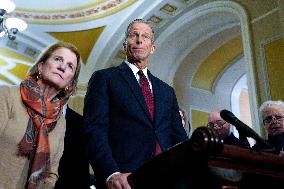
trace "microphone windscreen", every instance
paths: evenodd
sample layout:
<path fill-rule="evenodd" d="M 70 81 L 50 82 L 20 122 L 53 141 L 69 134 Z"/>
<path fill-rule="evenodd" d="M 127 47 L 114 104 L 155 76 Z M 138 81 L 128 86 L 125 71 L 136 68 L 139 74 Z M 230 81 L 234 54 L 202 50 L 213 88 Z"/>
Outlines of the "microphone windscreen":
<path fill-rule="evenodd" d="M 225 120 L 227 122 L 232 124 L 236 122 L 237 120 L 236 121 L 236 116 L 231 112 L 225 109 L 223 110 L 221 110 L 220 113 L 221 118 Z"/>

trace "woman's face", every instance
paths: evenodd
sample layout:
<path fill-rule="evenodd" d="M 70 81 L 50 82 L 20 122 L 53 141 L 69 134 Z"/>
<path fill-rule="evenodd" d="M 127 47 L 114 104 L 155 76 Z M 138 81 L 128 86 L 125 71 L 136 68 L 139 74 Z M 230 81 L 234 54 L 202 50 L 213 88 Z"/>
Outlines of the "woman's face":
<path fill-rule="evenodd" d="M 39 63 L 38 68 L 39 72 L 40 72 L 42 77 L 42 81 L 46 84 L 57 89 L 62 89 L 70 85 L 74 77 L 77 65 L 77 58 L 75 53 L 74 53 L 70 50 L 66 48 L 62 47 L 54 51 L 50 57 L 44 62 Z"/>
<path fill-rule="evenodd" d="M 284 133 L 284 114 L 283 109 L 279 106 L 275 105 L 271 105 L 273 106 L 266 107 L 263 112 L 263 123 L 268 132 L 271 136 L 275 136 Z"/>

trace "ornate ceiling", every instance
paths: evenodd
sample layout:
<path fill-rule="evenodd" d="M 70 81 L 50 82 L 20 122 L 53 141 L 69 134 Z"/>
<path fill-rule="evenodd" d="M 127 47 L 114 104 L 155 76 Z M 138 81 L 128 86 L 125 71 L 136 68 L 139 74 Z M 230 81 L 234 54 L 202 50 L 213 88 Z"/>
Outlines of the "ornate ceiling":
<path fill-rule="evenodd" d="M 28 22 L 32 24 L 54 25 L 55 24 L 74 24 L 82 22 L 92 21 L 98 19 L 114 14 L 133 4 L 137 0 L 99 0 L 69 1 L 60 0 L 48 2 L 48 4 L 44 3 L 41 1 L 32 0 L 28 3 L 18 0 L 16 0 L 17 8 L 11 15 L 24 19 Z"/>
<path fill-rule="evenodd" d="M 97 70 L 117 65 L 123 61 L 125 56 L 122 46 L 125 29 L 130 22 L 138 17 L 152 22 L 155 32 L 155 39 L 156 51 L 151 57 L 149 68 L 153 74 L 174 87 L 180 104 L 186 110 L 193 109 L 204 112 L 208 112 L 214 107 L 231 108 L 231 95 L 235 89 L 236 83 L 243 83 L 240 88 L 246 85 L 245 75 L 247 68 L 244 62 L 243 52 L 250 57 L 247 45 L 243 50 L 242 42 L 249 39 L 249 19 L 259 23 L 266 15 L 257 17 L 259 10 L 258 4 L 264 4 L 264 7 L 273 7 L 276 1 L 265 1 L 235 0 L 55 0 L 51 1 L 29 0 L 12 0 L 16 5 L 16 10 L 9 14 L 24 19 L 28 24 L 28 28 L 22 33 L 18 33 L 15 41 L 10 41 L 7 37 L 0 38 L 0 84 L 17 84 L 24 78 L 27 71 L 42 50 L 46 47 L 60 40 L 72 43 L 77 46 L 82 56 L 82 67 L 79 79 L 80 87 L 84 88 L 93 72 Z M 246 10 L 242 7 L 241 3 L 252 8 L 249 13 L 256 17 L 248 18 Z"/>
<path fill-rule="evenodd" d="M 45 47 L 59 40 L 70 42 L 76 45 L 80 50 L 82 57 L 82 64 L 84 64 L 80 78 L 80 83 L 86 83 L 92 72 L 96 70 L 115 65 L 122 61 L 125 57 L 122 48 L 122 42 L 124 35 L 124 30 L 132 19 L 139 18 L 143 18 L 152 22 L 156 31 L 156 38 L 158 38 L 172 23 L 199 3 L 195 0 L 155 0 L 151 1 L 143 0 L 92 0 L 78 1 L 59 0 L 50 2 L 33 0 L 26 1 L 14 0 L 17 9 L 9 15 L 24 19 L 28 24 L 28 28 L 25 32 L 18 34 L 16 41 L 10 41 L 5 38 L 1 38 L 0 43 L 0 47 L 5 50 L 0 51 L 2 58 L 2 65 L 7 64 L 7 60 L 4 60 L 6 56 L 14 56 L 18 61 L 14 62 L 15 70 L 12 75 L 1 72 L 1 83 L 17 84 L 24 77 L 26 69 L 22 69 L 22 61 L 19 57 L 23 56 L 30 60 L 24 65 L 30 65 Z"/>
<path fill-rule="evenodd" d="M 187 111 L 194 109 L 199 111 L 208 112 L 214 107 L 231 107 L 231 91 L 236 91 L 235 86 L 246 73 L 242 51 L 242 42 L 240 22 L 241 12 L 238 5 L 232 0 L 125 0 L 62 0 L 50 1 L 28 0 L 13 0 L 17 9 L 10 14 L 23 19 L 29 24 L 27 30 L 18 34 L 15 41 L 11 41 L 6 38 L 0 38 L 0 84 L 19 84 L 32 64 L 43 49 L 59 40 L 72 43 L 77 46 L 82 56 L 81 71 L 79 78 L 79 99 L 83 96 L 89 79 L 92 73 L 97 70 L 120 64 L 124 60 L 125 56 L 122 46 L 125 30 L 130 22 L 137 18 L 142 18 L 151 22 L 155 31 L 155 39 L 156 51 L 151 57 L 149 68 L 152 73 L 170 85 L 174 86 L 180 106 Z M 242 82 L 239 88 L 243 88 L 246 82 Z M 208 69 L 211 64 L 215 66 Z"/>
<path fill-rule="evenodd" d="M 218 48 L 226 42 L 236 37 L 240 36 L 240 22 L 238 17 L 229 11 L 218 11 L 218 1 L 206 0 L 85 0 L 61 0 L 46 2 L 48 1 L 28 0 L 30 1 L 14 0 L 17 9 L 10 14 L 23 19 L 28 23 L 28 29 L 22 33 L 18 33 L 16 41 L 11 41 L 6 38 L 0 38 L 0 84 L 18 84 L 24 77 L 29 67 L 44 48 L 49 45 L 59 40 L 73 43 L 77 46 L 82 56 L 82 67 L 79 82 L 82 86 L 86 86 L 90 76 L 95 70 L 101 69 L 119 64 L 125 57 L 122 47 L 125 29 L 132 20 L 138 18 L 142 18 L 151 22 L 154 26 L 157 51 L 151 58 L 150 70 L 160 78 L 171 85 L 182 86 L 189 85 L 195 72 L 197 72 L 198 66 L 214 49 Z M 197 54 L 193 49 L 199 49 Z M 210 83 L 214 84 L 213 79 Z M 181 68 L 186 67 L 186 70 Z"/>

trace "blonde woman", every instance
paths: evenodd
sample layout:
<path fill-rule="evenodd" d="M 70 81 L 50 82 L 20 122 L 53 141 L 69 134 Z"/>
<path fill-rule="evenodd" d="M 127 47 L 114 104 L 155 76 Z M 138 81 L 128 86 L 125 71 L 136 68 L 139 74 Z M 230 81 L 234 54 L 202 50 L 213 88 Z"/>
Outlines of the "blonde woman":
<path fill-rule="evenodd" d="M 77 81 L 80 70 L 80 55 L 76 47 L 68 43 L 59 42 L 51 46 L 44 51 L 31 69 L 26 79 L 21 82 L 20 86 L 1 86 L 0 91 L 0 188 L 15 189 L 30 189 L 53 188 L 57 178 L 57 171 L 58 163 L 62 154 L 65 130 L 65 120 L 62 114 L 63 106 L 76 89 Z"/>

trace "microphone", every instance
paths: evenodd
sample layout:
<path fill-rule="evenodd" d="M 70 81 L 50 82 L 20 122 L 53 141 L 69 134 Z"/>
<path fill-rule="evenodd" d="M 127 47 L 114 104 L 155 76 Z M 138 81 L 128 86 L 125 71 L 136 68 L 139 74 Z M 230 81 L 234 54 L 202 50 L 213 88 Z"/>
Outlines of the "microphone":
<path fill-rule="evenodd" d="M 268 150 L 269 149 L 273 151 L 275 149 L 262 138 L 252 129 L 244 123 L 237 118 L 233 113 L 225 109 L 220 112 L 220 114 L 221 118 L 225 120 L 227 122 L 233 125 L 237 128 L 238 132 L 243 134 L 248 137 L 250 137 L 256 140 L 256 142 L 260 144 L 263 148 Z"/>

